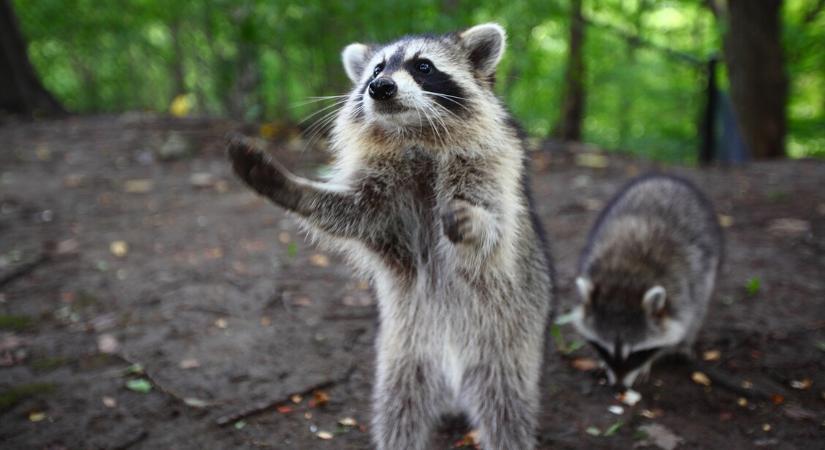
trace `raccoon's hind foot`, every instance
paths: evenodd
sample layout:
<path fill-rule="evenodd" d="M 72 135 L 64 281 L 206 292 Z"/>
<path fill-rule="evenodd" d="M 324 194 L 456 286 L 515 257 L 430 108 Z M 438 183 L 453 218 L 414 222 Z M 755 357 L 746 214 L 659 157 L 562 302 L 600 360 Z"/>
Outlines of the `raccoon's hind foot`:
<path fill-rule="evenodd" d="M 484 211 L 468 202 L 460 199 L 454 199 L 450 203 L 441 217 L 443 226 L 444 233 L 450 241 L 456 244 L 460 243 L 479 242 L 483 239 L 481 231 Z"/>
<path fill-rule="evenodd" d="M 234 172 L 251 188 L 262 195 L 273 197 L 275 193 L 281 190 L 287 185 L 288 177 L 286 170 L 266 153 L 255 146 L 250 139 L 238 134 L 232 134 L 227 137 L 227 154 L 232 164 Z"/>

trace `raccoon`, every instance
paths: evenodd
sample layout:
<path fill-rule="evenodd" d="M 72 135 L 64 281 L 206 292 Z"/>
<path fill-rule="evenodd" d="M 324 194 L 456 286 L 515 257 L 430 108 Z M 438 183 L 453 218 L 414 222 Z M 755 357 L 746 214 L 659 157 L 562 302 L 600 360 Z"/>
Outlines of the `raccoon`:
<path fill-rule="evenodd" d="M 242 138 L 230 140 L 228 150 L 235 172 L 254 190 L 298 216 L 315 239 L 342 252 L 373 285 L 380 306 L 371 434 L 378 449 L 425 449 L 441 414 L 465 412 L 485 449 L 530 449 L 534 447 L 539 383 L 553 298 L 553 271 L 543 232 L 533 209 L 526 176 L 525 150 L 519 130 L 493 92 L 495 71 L 505 49 L 505 31 L 492 22 L 447 35 L 405 37 L 386 45 L 351 44 L 342 51 L 343 66 L 354 86 L 335 121 L 330 140 L 335 162 L 330 179 L 320 183 L 297 177 Z"/>
<path fill-rule="evenodd" d="M 591 231 L 580 261 L 579 272 L 576 283 L 582 301 L 573 311 L 574 325 L 578 331 L 595 349 L 606 367 L 609 383 L 621 389 L 631 388 L 639 374 L 646 375 L 655 359 L 667 353 L 679 352 L 688 354 L 705 317 L 722 256 L 722 234 L 713 207 L 700 191 L 686 180 L 672 176 L 652 174 L 633 179 L 613 198 L 601 213 Z"/>

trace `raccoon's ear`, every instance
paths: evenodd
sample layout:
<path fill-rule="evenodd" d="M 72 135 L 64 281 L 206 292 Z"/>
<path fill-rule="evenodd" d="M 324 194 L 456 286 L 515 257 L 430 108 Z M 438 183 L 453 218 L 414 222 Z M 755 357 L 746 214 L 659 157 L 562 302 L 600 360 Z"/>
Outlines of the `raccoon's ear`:
<path fill-rule="evenodd" d="M 644 308 L 649 314 L 654 315 L 660 313 L 666 305 L 666 291 L 661 285 L 657 285 L 649 289 L 648 289 L 643 298 L 642 304 Z"/>
<path fill-rule="evenodd" d="M 472 27 L 460 33 L 459 37 L 462 47 L 468 51 L 469 55 L 469 59 L 478 73 L 485 78 L 494 75 L 497 66 L 503 55 L 506 41 L 506 32 L 501 26 L 495 23 L 487 23 Z"/>
<path fill-rule="evenodd" d="M 369 46 L 358 43 L 354 43 L 347 46 L 342 53 L 342 59 L 343 65 L 348 76 L 355 84 L 360 80 L 366 64 L 371 56 L 371 50 Z"/>
<path fill-rule="evenodd" d="M 593 290 L 593 286 L 592 281 L 587 278 L 581 276 L 576 278 L 576 285 L 582 300 L 585 303 L 590 303 L 591 297 Z"/>

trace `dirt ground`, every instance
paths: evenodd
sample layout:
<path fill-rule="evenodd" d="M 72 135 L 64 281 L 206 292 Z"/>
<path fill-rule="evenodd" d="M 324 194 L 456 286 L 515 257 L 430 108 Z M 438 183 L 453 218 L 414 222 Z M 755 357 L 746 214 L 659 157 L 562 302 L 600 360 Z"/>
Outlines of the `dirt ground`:
<path fill-rule="evenodd" d="M 71 118 L 51 122 L 8 123 L 0 128 L 0 447 L 10 449 L 90 449 L 369 448 L 369 405 L 377 315 L 371 291 L 334 255 L 324 254 L 305 240 L 290 217 L 258 198 L 232 178 L 222 152 L 222 135 L 236 126 L 222 121 L 160 118 L 131 114 L 117 117 Z M 662 448 L 825 449 L 825 162 L 779 161 L 728 169 L 663 168 L 693 179 L 715 202 L 727 235 L 727 256 L 709 316 L 697 345 L 706 365 L 729 376 L 733 386 L 701 385 L 687 365 L 672 363 L 655 366 L 638 404 L 614 415 L 607 407 L 621 405 L 601 383 L 602 373 L 590 367 L 594 352 L 580 345 L 569 325 L 560 326 L 563 341 L 546 365 L 539 435 L 542 449 Z M 533 152 L 535 198 L 554 250 L 562 314 L 572 306 L 574 267 L 586 233 L 600 206 L 626 179 L 655 165 L 635 159 L 546 146 Z M 323 171 L 326 155 L 316 151 L 297 151 L 295 142 L 270 145 L 284 163 L 309 176 Z M 459 448 L 466 430 L 454 424 L 439 432 L 434 448 Z"/>

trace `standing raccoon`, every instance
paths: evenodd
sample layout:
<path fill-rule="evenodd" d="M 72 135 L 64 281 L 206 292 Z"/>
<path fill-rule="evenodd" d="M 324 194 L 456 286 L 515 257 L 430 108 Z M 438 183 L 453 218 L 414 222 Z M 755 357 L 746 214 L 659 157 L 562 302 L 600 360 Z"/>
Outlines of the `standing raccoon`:
<path fill-rule="evenodd" d="M 574 311 L 574 325 L 596 350 L 605 364 L 610 383 L 623 388 L 631 387 L 639 374 L 647 374 L 653 361 L 663 354 L 676 351 L 689 352 L 706 314 L 720 263 L 722 248 L 722 236 L 714 210 L 708 200 L 688 181 L 671 176 L 649 175 L 634 179 L 618 193 L 601 213 L 590 234 L 580 262 L 579 275 L 576 282 L 582 301 Z"/>
<path fill-rule="evenodd" d="M 355 85 L 337 117 L 330 139 L 336 159 L 330 180 L 320 183 L 297 177 L 240 138 L 229 141 L 229 153 L 235 171 L 252 189 L 299 216 L 316 239 L 343 252 L 360 272 L 370 278 L 379 300 L 380 324 L 377 340 L 377 369 L 373 400 L 372 436 L 379 450 L 425 449 L 441 413 L 465 412 L 476 428 L 484 449 L 533 449 L 542 364 L 553 289 L 551 262 L 527 189 L 525 151 L 516 127 L 492 90 L 495 70 L 505 48 L 505 30 L 493 23 L 447 35 L 406 37 L 386 45 L 350 44 L 341 54 L 346 72 Z"/>

